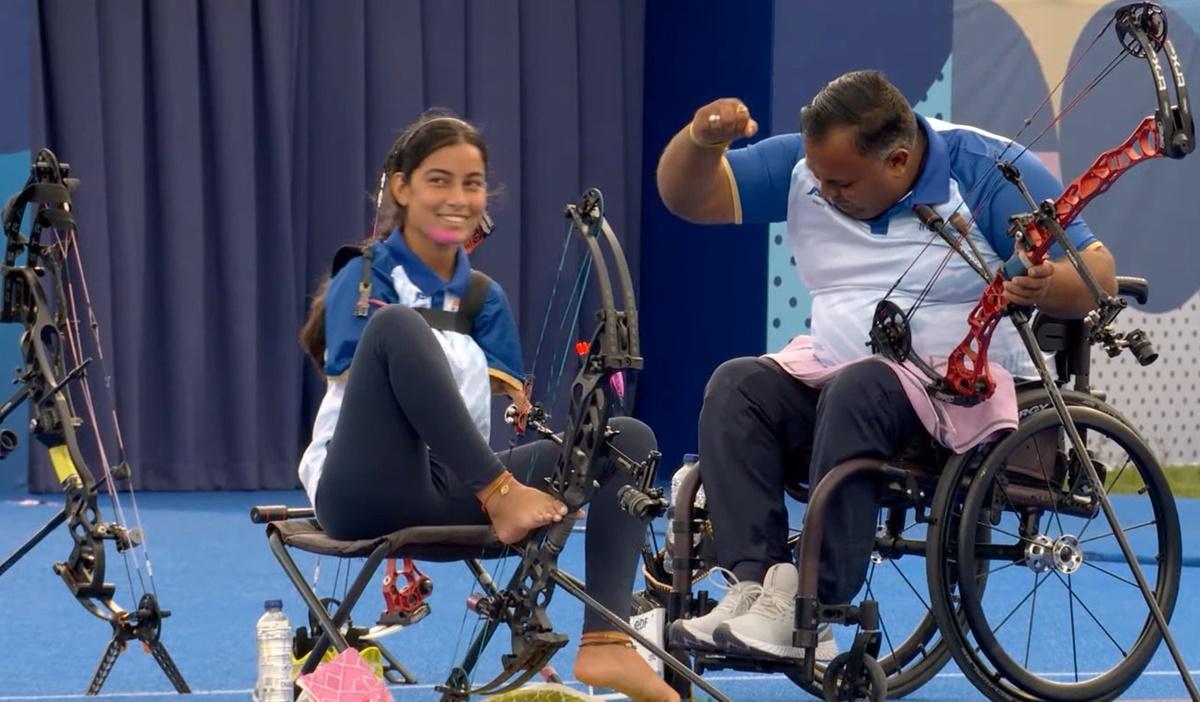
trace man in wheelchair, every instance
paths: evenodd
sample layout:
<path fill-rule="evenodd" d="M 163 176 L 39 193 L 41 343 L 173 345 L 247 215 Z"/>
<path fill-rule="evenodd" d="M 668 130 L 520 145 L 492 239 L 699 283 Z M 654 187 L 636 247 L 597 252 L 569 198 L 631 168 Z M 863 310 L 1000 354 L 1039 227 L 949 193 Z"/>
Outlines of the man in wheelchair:
<path fill-rule="evenodd" d="M 720 365 L 707 385 L 699 421 L 700 474 L 706 491 L 717 565 L 731 573 L 735 583 L 710 613 L 673 623 L 670 636 L 677 645 L 788 660 L 803 655 L 793 638 L 799 574 L 789 552 L 785 487 L 801 483 L 813 488 L 836 467 L 856 458 L 892 458 L 905 447 L 936 444 L 960 454 L 1000 430 L 1017 427 L 1017 407 L 1013 376 L 1037 377 L 1037 370 L 1012 324 L 995 326 L 988 356 L 977 357 L 992 376 L 970 385 L 975 401 L 962 402 L 954 386 L 929 382 L 943 371 L 920 360 L 950 357 L 963 335 L 965 320 L 998 269 L 1009 271 L 1001 291 L 1008 304 L 1037 308 L 1060 318 L 1078 318 L 1096 306 L 1094 292 L 1056 243 L 1042 263 L 1032 265 L 1010 235 L 1010 219 L 1030 211 L 1028 195 L 1038 202 L 1059 196 L 1062 186 L 1033 152 L 984 131 L 916 115 L 898 89 L 875 71 L 856 71 L 832 80 L 802 112 L 802 132 L 775 136 L 729 151 L 731 141 L 754 135 L 758 127 L 743 102 L 729 97 L 703 106 L 667 146 L 656 172 L 660 194 L 670 211 L 697 224 L 786 222 L 796 269 L 812 297 L 811 335 L 796 337 L 783 351 L 758 358 L 738 358 Z M 825 512 L 817 592 L 821 605 L 848 603 L 864 582 L 875 539 L 880 486 L 874 477 L 862 477 L 842 486 Z M 1078 217 L 1064 231 L 1096 283 L 1111 296 L 1116 292 L 1113 257 Z M 837 648 L 827 628 L 820 633 L 817 659 L 832 657 Z M 1019 174 L 1014 183 L 999 174 L 994 164 L 1007 158 Z"/>

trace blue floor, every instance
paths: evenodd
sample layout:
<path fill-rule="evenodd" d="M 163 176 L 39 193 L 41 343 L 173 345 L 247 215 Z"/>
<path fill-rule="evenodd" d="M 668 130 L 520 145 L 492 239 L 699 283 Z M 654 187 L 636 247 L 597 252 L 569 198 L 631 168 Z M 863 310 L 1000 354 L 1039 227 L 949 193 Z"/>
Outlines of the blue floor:
<path fill-rule="evenodd" d="M 139 494 L 139 504 L 149 544 L 160 602 L 174 613 L 164 624 L 164 642 L 194 691 L 208 700 L 247 700 L 255 669 L 254 626 L 265 598 L 282 598 L 294 626 L 306 611 L 268 550 L 261 527 L 249 523 L 248 510 L 252 504 L 304 504 L 301 492 L 278 493 L 231 493 Z M 60 528 L 0 579 L 0 599 L 7 614 L 0 630 L 0 702 L 81 698 L 109 637 L 109 628 L 75 603 L 50 567 L 68 554 L 69 536 Z M 397 700 L 438 699 L 432 688 L 461 654 L 474 621 L 464 616 L 463 600 L 470 594 L 469 574 L 459 563 L 427 566 L 435 585 L 432 615 L 416 626 L 384 641 L 419 678 L 421 685 L 392 690 Z M 168 699 L 172 690 L 151 657 L 133 647 L 120 658 L 103 691 L 105 700 Z M 45 496 L 42 501 L 0 494 L 0 556 L 6 556 L 58 510 L 61 504 Z M 1195 567 L 1186 567 L 1173 628 L 1190 668 L 1200 668 L 1200 581 Z M 791 700 L 803 695 L 785 678 L 714 672 L 709 678 L 735 700 Z M 1039 660 L 1036 669 L 1071 675 L 1071 647 L 1059 613 L 1047 612 L 1049 605 L 1039 610 L 1050 619 L 1035 644 Z M 1164 648 L 1124 699 L 1181 699 L 1187 694 Z M 983 699 L 952 665 L 908 700 Z M 558 630 L 575 635 L 582 616 L 582 606 L 560 593 L 549 609 Z M 1200 547 L 1191 536 L 1200 520 L 1200 502 L 1180 501 L 1187 563 L 1197 563 Z M 883 570 L 875 582 L 881 606 L 890 598 L 913 597 L 899 577 L 887 578 Z M 383 604 L 375 582 L 354 614 L 357 623 L 372 624 Z M 1140 597 L 1134 589 L 1113 579 L 1099 599 L 1117 608 Z M 129 607 L 130 584 L 120 560 L 111 562 L 108 579 L 118 586 L 118 603 Z M 572 539 L 560 562 L 565 569 L 582 577 L 582 538 Z M 326 596 L 333 590 L 338 567 L 332 559 L 321 561 L 319 591 Z M 496 672 L 503 637 L 497 637 L 481 673 Z M 574 647 L 566 648 L 554 662 L 568 679 Z M 922 560 L 902 560 L 909 577 L 923 573 Z M 301 567 L 311 575 L 315 558 L 300 557 Z M 1079 661 L 1080 671 L 1087 670 L 1086 649 Z M 106 499 L 101 508 L 112 518 Z M 892 622 L 896 631 L 905 623 Z"/>

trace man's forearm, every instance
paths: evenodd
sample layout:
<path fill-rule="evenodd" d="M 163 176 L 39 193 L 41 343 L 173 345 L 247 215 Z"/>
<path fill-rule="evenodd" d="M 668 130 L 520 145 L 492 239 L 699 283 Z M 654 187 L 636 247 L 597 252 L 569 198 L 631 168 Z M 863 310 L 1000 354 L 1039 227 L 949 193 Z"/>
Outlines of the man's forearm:
<path fill-rule="evenodd" d="M 1045 298 L 1038 307 L 1050 315 L 1066 319 L 1082 317 L 1095 308 L 1097 301 L 1093 293 L 1069 261 L 1064 258 L 1054 261 L 1055 271 Z M 1103 289 L 1112 295 L 1116 295 L 1115 262 L 1108 250 L 1102 247 L 1098 247 L 1080 252 L 1080 257 Z"/>

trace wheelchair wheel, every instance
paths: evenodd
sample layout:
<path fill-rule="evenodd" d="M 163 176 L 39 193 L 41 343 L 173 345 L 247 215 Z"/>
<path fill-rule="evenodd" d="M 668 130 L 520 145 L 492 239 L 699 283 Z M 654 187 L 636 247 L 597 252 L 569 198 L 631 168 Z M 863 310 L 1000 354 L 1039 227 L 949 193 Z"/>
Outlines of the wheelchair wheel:
<path fill-rule="evenodd" d="M 964 572 L 977 570 L 977 564 L 989 564 L 986 592 L 974 578 L 960 581 L 963 611 L 981 652 L 999 673 L 1030 694 L 1044 699 L 1091 700 L 1115 698 L 1138 678 L 1162 640 L 1129 567 L 1122 557 L 1078 456 L 1066 440 L 1057 414 L 1046 411 L 998 444 L 982 465 L 965 497 L 958 538 L 958 561 Z M 1168 620 L 1176 601 L 1181 567 L 1181 538 L 1175 503 L 1160 465 L 1139 435 L 1128 426 L 1095 409 L 1071 407 L 1071 419 L 1083 437 L 1108 493 L 1118 486 L 1133 493 L 1112 498 L 1123 531 L 1146 562 L 1142 567 Z M 1070 652 L 1070 657 L 1032 656 L 1034 642 Z M 980 540 L 973 524 L 991 522 L 990 537 Z M 1038 493 L 1055 497 L 1048 506 L 1039 503 Z M 1063 675 L 1045 675 L 1046 667 Z"/>
<path fill-rule="evenodd" d="M 957 541 L 963 501 L 971 480 L 979 468 L 988 446 L 981 446 L 973 451 L 953 459 L 948 463 L 939 482 L 932 509 L 933 514 L 939 515 L 929 529 L 926 564 L 932 609 L 937 620 L 939 631 L 947 648 L 965 677 L 991 700 L 1003 702 L 1038 702 L 1035 698 L 1017 688 L 996 673 L 986 660 L 978 656 L 966 624 L 959 587 L 959 571 Z M 976 564 L 975 577 L 981 585 L 986 583 L 987 569 L 979 570 L 984 564 Z M 987 532 L 986 527 L 980 527 L 984 537 Z"/>
<path fill-rule="evenodd" d="M 879 702 L 886 700 L 889 692 L 887 678 L 880 663 L 869 656 L 864 657 L 858 680 L 851 681 L 845 679 L 846 668 L 850 663 L 850 651 L 839 654 L 829 662 L 829 667 L 825 669 L 825 683 L 822 695 L 826 702 L 837 702 L 863 699 Z"/>
<path fill-rule="evenodd" d="M 921 687 L 934 677 L 950 659 L 950 650 L 940 635 L 936 618 L 930 606 L 927 591 L 921 589 L 921 566 L 916 558 L 902 559 L 884 557 L 877 553 L 872 558 L 865 585 L 855 602 L 865 597 L 879 602 L 879 621 L 881 644 L 878 661 L 873 661 L 883 676 L 883 683 L 873 689 L 886 691 L 886 697 L 893 699 L 905 696 Z M 836 659 L 826 664 L 817 662 L 812 683 L 804 683 L 798 672 L 788 674 L 789 678 L 808 693 L 820 697 L 825 694 L 828 672 Z M 889 517 L 904 516 L 904 526 L 895 530 L 910 538 L 920 538 L 919 533 L 913 533 L 919 526 L 912 517 L 912 510 L 888 509 Z M 856 634 L 858 629 L 845 629 Z"/>

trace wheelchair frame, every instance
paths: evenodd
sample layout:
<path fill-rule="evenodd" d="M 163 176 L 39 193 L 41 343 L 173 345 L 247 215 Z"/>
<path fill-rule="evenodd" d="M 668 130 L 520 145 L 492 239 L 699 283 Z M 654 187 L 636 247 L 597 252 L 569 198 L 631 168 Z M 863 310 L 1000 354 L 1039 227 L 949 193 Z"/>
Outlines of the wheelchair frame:
<path fill-rule="evenodd" d="M 799 662 L 735 653 L 699 650 L 691 652 L 670 642 L 668 652 L 682 659 L 693 657 L 697 671 L 726 668 L 784 673 L 805 690 L 826 699 L 880 699 L 907 694 L 930 679 L 953 656 L 975 686 L 995 700 L 1097 699 L 1093 697 L 1033 695 L 1024 687 L 1007 680 L 996 681 L 996 671 L 967 670 L 978 667 L 963 650 L 968 632 L 962 613 L 944 606 L 958 573 L 943 565 L 951 559 L 952 538 L 934 539 L 933 523 L 951 521 L 949 515 L 924 513 L 927 508 L 947 507 L 955 492 L 965 492 L 975 477 L 968 464 L 980 465 L 979 450 L 952 457 L 941 472 L 901 460 L 854 459 L 838 466 L 812 490 L 790 486 L 787 492 L 807 505 L 802 533 L 795 542 L 800 577 L 793 644 L 807 653 Z M 930 593 L 936 605 L 917 628 L 919 632 L 932 615 L 937 627 L 923 636 L 907 659 L 891 663 L 886 671 L 877 660 L 880 650 L 878 607 L 871 598 L 854 605 L 827 606 L 816 599 L 822 526 L 830 498 L 846 481 L 875 476 L 886 486 L 880 506 L 888 512 L 876 541 L 876 552 L 887 559 L 909 554 L 926 557 Z M 1040 412 L 1061 405 L 1073 409 L 1070 433 L 1083 409 L 1107 418 L 1141 442 L 1136 429 L 1090 387 L 1089 331 L 1084 320 L 1059 320 L 1040 314 L 1031 322 L 1017 321 L 1027 343 L 1054 355 L 1056 375 L 1053 392 L 1038 380 L 1018 385 L 1018 404 L 1027 415 L 1014 434 L 1041 415 L 1039 426 L 1059 420 L 1058 412 Z M 692 509 L 701 482 L 698 469 L 683 477 L 675 497 L 672 550 L 664 555 L 672 560 L 671 590 L 666 596 L 667 626 L 678 619 L 703 614 L 708 597 L 695 601 L 691 593 L 696 571 L 709 566 L 696 557 L 694 540 L 705 520 Z M 1089 478 L 1079 465 L 1078 483 L 1100 486 L 1089 501 L 1077 500 L 1074 505 L 1042 484 L 1006 485 L 1013 509 L 1053 509 L 1066 514 L 1107 515 L 1129 561 L 1128 545 L 1103 496 L 1103 482 L 1095 473 Z M 1166 570 L 1166 585 L 1152 601 L 1151 619 L 1170 617 L 1178 588 L 1180 558 L 1170 554 L 1179 544 L 1177 515 L 1165 528 L 1173 537 L 1159 548 L 1168 551 L 1159 579 Z M 823 669 L 816 664 L 817 627 L 825 622 L 860 626 L 852 647 Z M 904 538 L 901 533 L 908 508 L 917 511 L 916 521 L 932 525 L 926 542 Z M 1121 277 L 1118 294 L 1145 303 L 1149 287 L 1144 279 Z M 1165 621 L 1148 623 L 1153 650 L 1158 632 L 1173 646 Z M 924 669 L 905 680 L 905 666 L 921 652 Z M 1108 699 L 1122 692 L 1150 660 L 1147 654 L 1125 685 L 1110 691 Z M 667 677 L 684 697 L 689 693 L 686 679 Z M 1022 442 L 1041 441 L 1044 428 L 1021 437 Z M 942 637 L 932 648 L 925 648 L 935 633 Z M 943 607 L 937 607 L 936 589 L 941 588 Z M 1143 441 L 1140 446 L 1154 460 Z"/>

